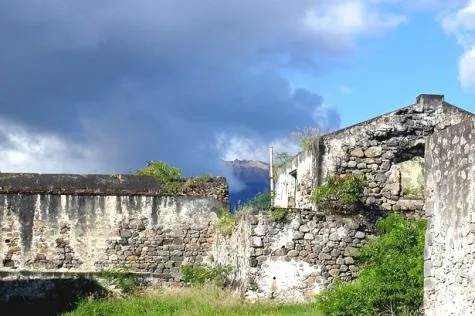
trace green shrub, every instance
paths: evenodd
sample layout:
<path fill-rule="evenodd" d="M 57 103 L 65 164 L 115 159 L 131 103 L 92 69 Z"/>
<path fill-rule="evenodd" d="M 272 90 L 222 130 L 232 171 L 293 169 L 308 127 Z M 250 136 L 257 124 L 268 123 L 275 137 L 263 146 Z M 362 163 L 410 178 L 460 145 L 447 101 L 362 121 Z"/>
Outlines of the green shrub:
<path fill-rule="evenodd" d="M 268 191 L 264 192 L 260 192 L 255 196 L 247 203 L 246 202 L 246 206 L 254 208 L 257 208 L 266 209 L 271 207 L 271 193 Z"/>
<path fill-rule="evenodd" d="M 196 178 L 198 182 L 208 182 L 212 179 L 212 175 L 208 174 L 203 174 L 196 177 Z"/>
<path fill-rule="evenodd" d="M 211 282 L 219 286 L 223 286 L 226 282 L 228 276 L 232 269 L 230 266 L 218 265 L 214 267 L 210 267 L 199 265 L 183 265 L 179 267 L 182 274 L 182 278 L 185 283 L 189 285 L 195 285 L 209 283 Z"/>
<path fill-rule="evenodd" d="M 392 312 L 397 315 L 415 314 L 420 310 L 423 299 L 423 262 L 424 240 L 426 225 L 424 220 L 408 220 L 397 214 L 392 214 L 377 222 L 376 226 L 379 236 L 371 240 L 358 251 L 357 260 L 362 268 L 356 280 L 352 283 L 335 282 L 333 287 L 323 291 L 317 298 L 317 308 L 328 315 L 372 315 Z"/>
<path fill-rule="evenodd" d="M 181 169 L 168 165 L 162 161 L 150 161 L 145 168 L 137 169 L 135 174 L 140 175 L 153 176 L 157 178 L 161 184 L 161 192 L 168 194 L 175 194 L 179 193 L 183 190 L 184 182 L 183 178 L 181 177 L 182 171 Z"/>
<path fill-rule="evenodd" d="M 222 208 L 218 210 L 218 220 L 216 224 L 216 228 L 219 233 L 224 236 L 231 236 L 238 222 L 238 218 L 236 214 L 231 213 L 228 209 L 224 208 Z"/>
<path fill-rule="evenodd" d="M 181 175 L 182 173 L 181 169 L 175 167 L 169 166 L 163 161 L 152 161 L 148 162 L 146 168 L 137 169 L 135 174 L 141 175 L 154 176 L 158 178 L 162 182 L 166 182 L 181 181 L 182 179 Z"/>
<path fill-rule="evenodd" d="M 345 214 L 352 213 L 358 204 L 363 193 L 366 182 L 364 175 L 352 175 L 332 176 L 326 178 L 323 185 L 317 187 L 309 198 L 317 207 L 320 210 L 331 213 L 340 213 Z"/>
<path fill-rule="evenodd" d="M 129 293 L 133 291 L 136 287 L 138 283 L 138 277 L 136 274 L 129 272 L 127 268 L 122 267 L 120 268 L 110 268 L 101 270 L 97 275 L 98 279 L 99 278 L 105 279 L 109 285 L 112 285 L 119 289 L 124 293 Z"/>
<path fill-rule="evenodd" d="M 304 128 L 302 129 L 291 133 L 292 138 L 296 140 L 298 144 L 301 151 L 308 151 L 312 150 L 317 146 L 319 138 L 319 133 L 317 128 Z"/>
<path fill-rule="evenodd" d="M 274 159 L 273 163 L 273 167 L 277 169 L 283 166 L 284 165 L 294 157 L 289 153 L 287 152 L 275 152 L 274 155 L 273 159 Z"/>
<path fill-rule="evenodd" d="M 275 221 L 282 221 L 286 219 L 289 212 L 288 209 L 284 208 L 272 208 L 270 214 L 271 218 Z"/>

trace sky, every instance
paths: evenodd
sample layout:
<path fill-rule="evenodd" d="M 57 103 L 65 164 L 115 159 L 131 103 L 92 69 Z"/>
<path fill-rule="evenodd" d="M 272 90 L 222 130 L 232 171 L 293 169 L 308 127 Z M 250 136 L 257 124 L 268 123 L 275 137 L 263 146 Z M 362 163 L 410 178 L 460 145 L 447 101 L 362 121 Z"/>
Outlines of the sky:
<path fill-rule="evenodd" d="M 413 103 L 417 95 L 423 93 L 444 94 L 447 101 L 475 113 L 475 1 L 443 0 L 145 0 L 138 1 L 122 0 L 16 0 L 0 1 L 0 172 L 78 173 L 124 173 L 143 167 L 149 160 L 161 160 L 183 169 L 185 175 L 204 174 L 229 175 L 221 160 L 246 159 L 267 160 L 267 149 L 270 144 L 278 150 L 296 150 L 288 137 L 292 131 L 315 126 L 323 133 L 350 125 Z"/>

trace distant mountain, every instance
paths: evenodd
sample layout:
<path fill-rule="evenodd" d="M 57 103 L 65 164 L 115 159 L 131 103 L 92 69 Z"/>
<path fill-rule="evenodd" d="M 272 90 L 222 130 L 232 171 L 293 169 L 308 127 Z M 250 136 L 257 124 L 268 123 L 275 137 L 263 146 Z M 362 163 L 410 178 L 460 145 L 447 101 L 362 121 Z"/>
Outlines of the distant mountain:
<path fill-rule="evenodd" d="M 233 169 L 233 175 L 246 186 L 243 190 L 236 192 L 230 192 L 230 201 L 231 209 L 233 210 L 237 208 L 239 204 L 243 204 L 247 202 L 260 192 L 269 191 L 269 164 L 261 161 L 245 160 L 237 160 L 231 161 L 224 161 L 225 166 Z"/>

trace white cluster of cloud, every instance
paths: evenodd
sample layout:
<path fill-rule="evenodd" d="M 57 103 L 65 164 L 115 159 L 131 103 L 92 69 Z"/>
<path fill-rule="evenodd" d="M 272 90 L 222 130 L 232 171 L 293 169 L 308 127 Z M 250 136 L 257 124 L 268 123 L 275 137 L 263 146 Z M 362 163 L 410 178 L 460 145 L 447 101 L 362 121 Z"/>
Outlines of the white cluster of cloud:
<path fill-rule="evenodd" d="M 73 172 L 90 173 L 94 173 L 105 170 L 111 171 L 101 156 L 101 151 L 93 146 L 89 146 L 81 144 L 76 144 L 55 134 L 36 132 L 29 129 L 17 123 L 12 122 L 0 117 L 0 172 L 16 171 L 29 172 L 58 173 L 69 173 Z"/>
<path fill-rule="evenodd" d="M 445 32 L 452 35 L 456 38 L 457 42 L 464 50 L 464 52 L 460 58 L 458 63 L 459 71 L 459 81 L 464 89 L 475 91 L 475 0 L 470 0 L 465 3 L 463 7 L 452 13 L 445 15 L 442 20 L 442 26 Z"/>

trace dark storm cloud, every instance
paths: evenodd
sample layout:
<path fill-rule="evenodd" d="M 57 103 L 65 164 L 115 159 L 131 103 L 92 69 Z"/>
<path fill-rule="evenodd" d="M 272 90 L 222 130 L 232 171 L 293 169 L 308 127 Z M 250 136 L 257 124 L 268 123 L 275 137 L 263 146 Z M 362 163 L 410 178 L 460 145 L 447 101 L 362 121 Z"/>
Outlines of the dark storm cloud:
<path fill-rule="evenodd" d="M 322 98 L 309 91 L 300 89 L 292 91 L 288 81 L 279 74 L 280 69 L 291 68 L 312 71 L 331 61 L 330 55 L 319 46 L 318 36 L 302 29 L 301 19 L 314 1 L 296 1 L 288 2 L 231 0 L 107 1 L 0 1 L 0 40 L 1 44 L 0 73 L 0 115 L 19 122 L 39 131 L 52 132 L 76 141 L 93 140 L 104 148 L 115 148 L 109 158 L 111 167 L 125 171 L 139 167 L 147 160 L 160 159 L 183 167 L 187 173 L 215 170 L 218 156 L 214 138 L 221 132 L 239 133 L 266 142 L 276 137 L 285 136 L 297 127 L 315 126 L 314 113 L 321 108 Z M 330 110 L 321 109 L 319 115 L 326 118 L 325 125 L 332 128 L 339 123 L 338 113 Z"/>

